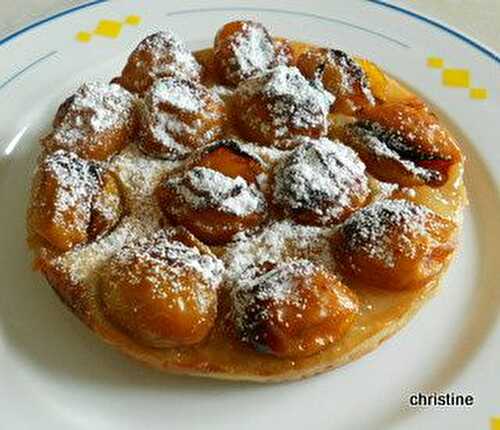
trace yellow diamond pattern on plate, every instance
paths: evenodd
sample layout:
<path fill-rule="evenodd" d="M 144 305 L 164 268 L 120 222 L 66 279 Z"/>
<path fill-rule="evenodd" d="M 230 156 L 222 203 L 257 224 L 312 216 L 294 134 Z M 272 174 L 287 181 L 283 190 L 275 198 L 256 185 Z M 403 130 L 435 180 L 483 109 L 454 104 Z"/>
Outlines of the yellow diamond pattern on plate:
<path fill-rule="evenodd" d="M 500 416 L 498 417 L 492 417 L 490 421 L 490 430 L 500 430 Z"/>
<path fill-rule="evenodd" d="M 125 23 L 129 25 L 133 25 L 134 26 L 140 24 L 141 20 L 140 16 L 135 15 L 131 15 L 126 18 Z"/>
<path fill-rule="evenodd" d="M 119 37 L 123 29 L 124 25 L 136 26 L 141 23 L 142 19 L 139 15 L 129 15 L 122 21 L 111 19 L 103 19 L 98 22 L 94 30 L 88 31 L 81 31 L 76 34 L 75 38 L 78 42 L 87 43 L 91 41 L 94 35 L 107 38 L 114 39 Z"/>
<path fill-rule="evenodd" d="M 471 100 L 484 100 L 488 99 L 489 95 L 487 88 L 479 87 L 472 87 L 472 76 L 470 70 L 463 68 L 444 68 L 445 62 L 443 58 L 436 56 L 429 56 L 426 60 L 427 67 L 433 69 L 440 69 L 441 81 L 444 86 L 455 88 L 465 88 L 469 90 L 468 93 Z"/>
<path fill-rule="evenodd" d="M 442 58 L 438 57 L 428 57 L 427 62 L 427 66 L 431 68 L 442 68 L 444 65 L 444 61 Z"/>
<path fill-rule="evenodd" d="M 121 22 L 113 20 L 100 20 L 97 27 L 94 31 L 94 33 L 100 36 L 112 38 L 115 38 L 119 36 L 122 29 L 123 24 Z"/>
<path fill-rule="evenodd" d="M 83 32 L 83 31 L 76 34 L 76 38 L 79 42 L 86 43 L 90 42 L 91 38 L 92 38 L 92 34 L 88 32 Z"/>
<path fill-rule="evenodd" d="M 459 87 L 468 88 L 470 85 L 470 74 L 468 70 L 464 69 L 444 69 L 442 73 L 442 81 L 445 86 L 455 87 Z"/>
<path fill-rule="evenodd" d="M 483 88 L 471 88 L 469 92 L 470 98 L 477 100 L 483 100 L 488 98 L 488 93 L 487 89 Z"/>

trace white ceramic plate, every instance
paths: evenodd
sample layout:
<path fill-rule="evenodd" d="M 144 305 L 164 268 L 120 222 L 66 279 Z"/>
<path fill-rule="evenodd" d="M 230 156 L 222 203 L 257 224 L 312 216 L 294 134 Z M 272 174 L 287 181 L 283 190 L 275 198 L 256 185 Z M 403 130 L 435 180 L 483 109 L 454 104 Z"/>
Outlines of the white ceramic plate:
<path fill-rule="evenodd" d="M 492 51 L 440 24 L 377 1 L 324 1 L 292 2 L 279 0 L 243 2 L 205 1 L 162 2 L 133 0 L 116 2 L 97 1 L 39 22 L 0 41 L 0 282 L 0 428 L 71 429 L 75 428 L 110 429 L 138 428 L 203 429 L 307 428 L 318 429 L 488 429 L 491 416 L 500 415 L 500 325 L 498 315 L 500 307 L 499 263 L 500 205 L 498 186 L 500 175 L 499 57 Z M 466 176 L 471 203 L 466 215 L 462 247 L 445 280 L 442 292 L 401 332 L 375 352 L 346 367 L 301 382 L 264 386 L 168 376 L 133 363 L 99 341 L 64 308 L 44 281 L 31 271 L 30 258 L 25 243 L 25 210 L 32 167 L 38 151 L 37 139 L 47 128 L 58 104 L 83 81 L 93 78 L 109 79 L 118 73 L 131 49 L 147 34 L 168 26 L 182 35 L 193 48 L 208 46 L 221 24 L 241 16 L 262 21 L 277 35 L 339 47 L 372 59 L 423 95 L 443 116 L 458 137 L 468 158 Z M 442 391 L 474 394 L 477 404 L 470 409 L 422 410 L 408 408 L 409 393 Z M 426 64 L 429 56 L 443 59 L 444 67 L 432 68 Z M 443 74 L 449 83 L 466 87 L 443 86 Z M 462 69 L 455 73 L 443 69 Z"/>

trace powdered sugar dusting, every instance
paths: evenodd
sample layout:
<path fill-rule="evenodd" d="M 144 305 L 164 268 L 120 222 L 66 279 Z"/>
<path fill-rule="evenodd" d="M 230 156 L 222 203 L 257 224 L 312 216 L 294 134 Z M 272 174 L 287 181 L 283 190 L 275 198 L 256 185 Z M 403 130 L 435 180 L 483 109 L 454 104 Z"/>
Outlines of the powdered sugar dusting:
<path fill-rule="evenodd" d="M 131 216 L 126 216 L 121 220 L 119 225 L 109 234 L 83 247 L 77 247 L 58 257 L 54 260 L 54 265 L 61 267 L 70 274 L 72 281 L 76 283 L 83 282 L 96 282 L 100 270 L 108 261 L 110 257 L 129 242 L 152 233 L 155 229 L 159 228 L 159 223 L 149 224 L 138 218 Z"/>
<path fill-rule="evenodd" d="M 212 92 L 223 100 L 228 99 L 233 96 L 234 92 L 234 89 L 223 85 L 213 85 L 210 89 Z"/>
<path fill-rule="evenodd" d="M 260 274 L 258 268 L 249 276 L 240 280 L 236 280 L 231 291 L 235 323 L 243 336 L 254 325 L 258 322 L 254 316 L 249 318 L 248 314 L 257 311 L 259 320 L 265 320 L 269 318 L 267 307 L 284 303 L 302 308 L 306 305 L 301 292 L 297 287 L 297 278 L 311 278 L 320 268 L 308 260 L 300 259 L 292 261 L 279 263 L 275 268 Z M 312 283 L 305 282 L 300 285 L 304 287 L 312 286 Z"/>
<path fill-rule="evenodd" d="M 147 237 L 143 237 L 136 241 L 124 247 L 114 256 L 114 260 L 118 263 L 118 267 L 123 267 L 134 263 L 134 261 L 140 261 L 147 265 L 151 265 L 153 271 L 158 274 L 165 273 L 171 275 L 173 270 L 178 269 L 185 270 L 186 268 L 198 274 L 201 278 L 209 287 L 213 289 L 217 288 L 222 280 L 222 276 L 224 268 L 223 263 L 217 258 L 211 254 L 205 253 L 201 253 L 199 249 L 192 246 L 188 246 L 180 241 L 173 238 L 176 230 L 160 230 Z M 182 285 L 174 282 L 173 287 L 182 288 Z M 140 278 L 137 282 L 141 282 Z"/>
<path fill-rule="evenodd" d="M 332 229 L 315 227 L 305 227 L 287 220 L 276 222 L 267 226 L 257 234 L 250 236 L 240 234 L 237 241 L 229 246 L 224 256 L 224 260 L 226 264 L 226 282 L 233 305 L 233 317 L 243 337 L 247 336 L 246 329 L 251 329 L 253 324 L 259 322 L 254 318 L 247 318 L 247 313 L 257 310 L 260 318 L 267 318 L 267 307 L 258 305 L 258 301 L 267 299 L 275 303 L 295 303 L 303 306 L 303 300 L 296 288 L 295 279 L 299 276 L 304 276 L 306 284 L 313 273 L 321 268 L 334 271 L 334 262 L 330 251 L 329 240 Z M 258 309 L 252 309 L 257 305 Z"/>
<path fill-rule="evenodd" d="M 234 56 L 231 60 L 235 69 L 234 73 L 238 74 L 240 79 L 246 79 L 268 69 L 274 64 L 276 55 L 273 42 L 263 27 L 259 25 L 254 25 L 244 22 L 242 31 L 237 33 L 233 38 L 231 44 Z"/>
<path fill-rule="evenodd" d="M 276 55 L 276 65 L 282 64 L 283 65 L 290 65 L 293 60 L 293 56 L 291 48 L 287 40 L 283 39 L 276 40 L 274 40 Z"/>
<path fill-rule="evenodd" d="M 206 103 L 204 99 L 205 93 L 202 88 L 192 84 L 188 81 L 180 80 L 176 78 L 172 78 L 168 79 L 161 79 L 154 85 L 150 94 L 152 106 L 156 106 L 160 104 L 165 104 L 179 110 L 191 113 L 200 111 L 204 107 Z"/>
<path fill-rule="evenodd" d="M 229 245 L 223 258 L 226 263 L 228 279 L 243 279 L 252 273 L 252 269 L 267 263 L 277 263 L 299 258 L 307 258 L 333 270 L 333 262 L 328 241 L 328 237 L 332 230 L 328 228 L 313 227 L 298 225 L 288 220 L 276 222 L 266 227 L 256 235 L 248 236 L 243 233 L 238 234 L 234 243 Z"/>
<path fill-rule="evenodd" d="M 283 65 L 279 66 L 255 79 L 247 81 L 239 86 L 237 92 L 244 99 L 256 96 L 262 96 L 271 117 L 271 125 L 260 122 L 253 125 L 257 127 L 272 127 L 276 138 L 283 138 L 290 135 L 290 127 L 299 130 L 305 130 L 318 128 L 325 133 L 328 124 L 327 117 L 331 105 L 334 101 L 334 97 L 324 89 L 314 86 L 304 78 L 296 67 L 290 67 Z M 257 119 L 242 111 L 243 119 L 254 123 Z"/>
<path fill-rule="evenodd" d="M 400 190 L 403 191 L 397 183 L 391 183 L 387 182 L 379 181 L 374 178 L 370 178 L 371 181 L 375 189 L 375 193 L 374 198 L 379 199 L 385 199 L 389 198 L 396 192 Z"/>
<path fill-rule="evenodd" d="M 145 156 L 132 144 L 123 151 L 112 163 L 111 169 L 117 173 L 122 183 L 128 198 L 128 204 L 130 212 L 139 218 L 144 219 L 145 223 L 157 224 L 157 220 L 162 216 L 153 194 L 163 175 L 175 168 L 179 166 L 180 162 L 175 162 L 157 159 L 152 159 Z"/>
<path fill-rule="evenodd" d="M 297 68 L 281 64 L 288 61 L 286 44 L 278 46 L 263 27 L 247 23 L 232 39 L 232 54 L 228 66 L 234 77 L 247 80 L 234 89 L 220 85 L 207 89 L 202 84 L 201 68 L 192 54 L 170 31 L 153 34 L 140 44 L 131 58 L 142 86 L 135 97 L 115 84 L 90 83 L 81 87 L 63 112 L 53 134 L 73 151 L 79 141 L 127 123 L 134 108 L 138 110 L 142 121 L 141 138 L 145 136 L 174 157 L 187 157 L 197 148 L 201 157 L 206 144 L 221 137 L 239 139 L 243 122 L 270 131 L 262 140 L 258 133 L 242 133 L 262 143 L 241 142 L 241 148 L 257 155 L 262 171 L 253 184 L 240 177 L 233 178 L 207 167 L 192 167 L 199 159 L 176 162 L 145 156 L 144 141 L 139 139 L 103 163 L 87 162 L 68 152 L 56 151 L 41 166 L 55 178 L 59 187 L 56 205 L 60 212 L 76 207 L 83 212 L 81 226 L 86 230 L 96 210 L 106 220 L 117 220 L 118 224 L 111 232 L 61 253 L 42 248 L 41 252 L 70 277 L 72 282 L 85 284 L 92 295 L 104 270 L 121 270 L 138 262 L 148 267 L 135 276 L 131 269 L 131 288 L 145 280 L 154 285 L 153 299 L 165 299 L 170 287 L 176 292 L 191 291 L 201 310 L 207 310 L 216 300 L 215 291 L 224 281 L 233 302 L 238 329 L 256 321 L 255 314 L 245 321 L 247 309 L 261 302 L 306 306 L 298 287 L 308 289 L 316 272 L 335 274 L 335 263 L 331 248 L 334 233 L 343 232 L 351 255 L 361 252 L 389 267 L 397 265 L 399 256 L 417 256 L 422 242 L 429 241 L 429 223 L 439 223 L 428 209 L 404 200 L 387 200 L 396 190 L 410 196 L 416 191 L 369 179 L 363 163 L 351 148 L 326 138 L 311 139 L 300 135 L 325 136 L 328 130 L 330 112 L 336 98 L 323 87 L 322 79 L 308 81 Z M 194 246 L 178 234 L 180 230 L 169 227 L 169 222 L 182 224 L 184 210 L 163 206 L 165 217 L 160 209 L 156 192 L 167 185 L 195 211 L 210 208 L 239 217 L 259 213 L 258 224 L 241 222 L 242 230 L 223 246 Z M 426 179 L 440 173 L 418 167 L 419 159 L 405 157 L 409 149 L 403 144 L 419 138 L 412 134 L 405 141 L 386 132 L 379 124 L 352 123 L 348 119 L 338 127 L 347 127 L 377 156 L 397 160 L 410 171 Z M 340 51 L 331 51 L 342 81 L 339 96 L 361 90 L 371 103 L 373 99 L 362 70 L 353 59 Z M 305 208 L 320 217 L 322 227 L 302 225 L 280 217 Z M 107 169 L 120 180 L 120 194 L 102 195 L 102 175 Z M 346 211 L 350 213 L 365 204 L 370 192 L 370 186 L 376 190 L 369 196 L 379 200 L 356 212 L 341 225 L 332 227 Z M 236 112 L 239 129 L 223 111 L 237 109 L 240 96 L 250 109 Z M 342 307 L 355 309 L 347 295 L 338 299 Z M 199 55 L 207 62 L 207 73 L 212 71 L 212 57 Z M 438 132 L 442 129 L 431 126 L 421 132 Z M 268 200 L 290 211 L 279 211 Z M 185 272 L 194 274 L 188 286 Z M 296 148 L 290 152 L 274 148 Z M 187 223 L 197 216 L 186 218 Z"/>
<path fill-rule="evenodd" d="M 428 224 L 431 220 L 431 211 L 425 207 L 418 205 L 406 200 L 382 200 L 358 211 L 341 226 L 342 233 L 346 239 L 346 246 L 351 250 L 364 253 L 370 257 L 381 262 L 387 267 L 394 267 L 397 252 L 408 257 L 415 257 L 416 247 L 415 243 L 418 238 L 428 237 Z"/>
<path fill-rule="evenodd" d="M 286 156 L 290 151 L 283 150 L 270 146 L 265 146 L 243 141 L 240 141 L 239 143 L 243 150 L 247 151 L 257 157 L 263 160 L 268 163 L 272 163 L 276 162 Z"/>
<path fill-rule="evenodd" d="M 169 30 L 165 30 L 149 36 L 140 43 L 136 49 L 136 52 L 146 52 L 150 55 L 152 62 L 150 70 L 148 71 L 151 77 L 167 76 L 177 74 L 185 76 L 192 79 L 197 79 L 201 71 L 201 67 L 186 46 L 175 33 Z"/>
<path fill-rule="evenodd" d="M 380 124 L 370 122 L 362 121 L 349 126 L 349 130 L 360 143 L 370 150 L 375 156 L 396 161 L 402 165 L 407 171 L 426 182 L 429 182 L 441 179 L 441 173 L 436 170 L 427 169 L 419 166 L 409 159 L 410 156 L 419 157 L 416 151 L 416 148 L 412 148 L 406 144 L 398 133 L 393 133 L 384 129 Z"/>
<path fill-rule="evenodd" d="M 110 257 L 127 243 L 132 240 L 150 235 L 160 228 L 161 212 L 153 195 L 155 189 L 163 175 L 179 165 L 179 163 L 160 160 L 154 160 L 147 158 L 137 149 L 136 145 L 131 144 L 125 150 L 112 160 L 109 168 L 119 176 L 126 198 L 126 206 L 127 214 L 113 231 L 101 238 L 83 247 L 77 247 L 57 258 L 55 264 L 65 268 L 72 276 L 73 281 L 77 282 L 86 281 L 95 277 L 102 266 Z"/>
<path fill-rule="evenodd" d="M 375 102 L 374 96 L 369 88 L 368 81 L 363 70 L 354 60 L 354 59 L 343 51 L 335 49 L 330 49 L 328 52 L 328 61 L 329 61 L 336 65 L 337 69 L 340 73 L 341 82 L 340 85 L 340 93 L 351 94 L 355 92 L 355 86 L 359 86 L 369 103 L 374 104 Z"/>
<path fill-rule="evenodd" d="M 100 192 L 93 201 L 93 205 L 92 209 L 93 213 L 104 219 L 109 226 L 115 225 L 119 218 L 121 213 L 122 198 L 119 192 Z M 104 234 L 108 232 L 105 228 L 100 234 Z"/>
<path fill-rule="evenodd" d="M 49 175 L 56 183 L 56 193 L 54 199 L 54 222 L 63 225 L 67 224 L 66 212 L 73 211 L 77 215 L 76 219 L 72 220 L 80 230 L 85 231 L 90 220 L 93 197 L 99 192 L 100 186 L 100 169 L 93 163 L 79 158 L 76 154 L 68 152 L 64 150 L 58 150 L 48 156 L 39 167 L 44 173 Z"/>
<path fill-rule="evenodd" d="M 277 98 L 281 101 L 271 108 L 271 111 L 274 115 L 274 125 L 279 126 L 285 124 L 290 118 L 292 124 L 298 128 L 306 128 L 312 125 L 317 125 L 324 121 L 330 106 L 334 102 L 334 97 L 322 89 L 311 86 L 296 67 L 289 67 L 280 65 L 270 73 L 270 78 L 263 87 L 262 93 L 271 98 Z"/>
<path fill-rule="evenodd" d="M 271 300 L 276 303 L 294 301 L 293 293 L 294 279 L 298 275 L 306 277 L 312 276 L 320 268 L 308 260 L 302 259 L 299 259 L 279 264 L 271 270 L 262 273 L 256 268 L 255 273 L 256 277 L 247 277 L 241 280 L 237 281 L 237 286 L 233 291 L 244 290 L 252 290 L 255 286 L 260 285 L 257 294 L 252 294 L 252 299 L 265 300 Z"/>
<path fill-rule="evenodd" d="M 322 221 L 326 223 L 336 219 L 347 211 L 352 209 L 366 198 L 369 192 L 368 179 L 365 173 L 365 167 L 354 151 L 337 141 L 333 142 L 326 138 L 316 140 L 305 138 L 303 144 L 293 151 L 279 163 L 275 177 L 274 198 L 275 202 L 287 209 L 310 210 L 320 217 Z"/>
<path fill-rule="evenodd" d="M 182 177 L 174 177 L 168 180 L 166 185 L 176 190 L 190 207 L 198 209 L 210 208 L 214 208 L 225 213 L 241 216 L 245 216 L 257 212 L 262 212 L 266 206 L 263 194 L 256 188 L 255 184 L 249 184 L 242 177 L 231 178 L 217 171 L 203 167 L 196 167 L 186 172 Z"/>
<path fill-rule="evenodd" d="M 164 154 L 153 154 L 158 157 L 163 156 L 166 158 L 184 158 L 192 151 L 187 146 L 177 141 L 173 134 L 174 132 L 178 134 L 184 132 L 194 134 L 195 130 L 184 123 L 175 115 L 170 113 L 164 112 L 157 114 L 153 112 L 148 112 L 142 103 L 140 111 L 143 119 L 144 127 L 149 129 L 155 141 L 160 143 Z M 140 142 L 140 147 L 145 148 L 144 142 Z M 147 137 L 142 138 L 147 140 Z"/>
<path fill-rule="evenodd" d="M 142 147 L 146 153 L 147 141 L 152 138 L 162 150 L 155 156 L 163 156 L 167 158 L 183 158 L 193 149 L 185 144 L 187 140 L 191 140 L 198 145 L 210 142 L 220 131 L 221 112 L 223 104 L 222 100 L 215 94 L 200 84 L 174 77 L 157 80 L 152 86 L 139 106 L 141 117 L 143 137 Z M 145 133 L 146 129 L 149 133 Z"/>
<path fill-rule="evenodd" d="M 60 124 L 54 131 L 53 138 L 65 148 L 71 150 L 83 140 L 89 140 L 99 133 L 116 130 L 124 125 L 130 120 L 134 103 L 134 97 L 127 91 L 118 85 L 98 82 L 89 82 L 81 86 L 77 91 L 69 104 Z M 93 143 L 99 145 L 99 139 Z"/>

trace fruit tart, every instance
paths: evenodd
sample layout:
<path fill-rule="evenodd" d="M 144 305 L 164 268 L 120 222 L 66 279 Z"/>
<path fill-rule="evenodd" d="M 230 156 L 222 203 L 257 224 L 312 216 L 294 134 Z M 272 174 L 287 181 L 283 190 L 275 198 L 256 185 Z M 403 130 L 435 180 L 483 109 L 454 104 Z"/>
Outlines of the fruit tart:
<path fill-rule="evenodd" d="M 27 221 L 29 244 L 34 253 L 34 268 L 42 273 L 66 306 L 103 340 L 143 363 L 170 372 L 236 380 L 277 381 L 302 378 L 346 364 L 377 348 L 383 341 L 401 329 L 435 292 L 458 246 L 457 241 L 466 195 L 463 180 L 464 157 L 456 141 L 427 103 L 368 60 L 350 55 L 339 48 L 317 46 L 273 36 L 261 23 L 236 20 L 223 26 L 215 35 L 213 46 L 193 52 L 169 29 L 147 36 L 131 54 L 120 75 L 110 82 L 87 82 L 61 103 L 49 134 L 41 139 L 40 156 L 34 177 Z"/>

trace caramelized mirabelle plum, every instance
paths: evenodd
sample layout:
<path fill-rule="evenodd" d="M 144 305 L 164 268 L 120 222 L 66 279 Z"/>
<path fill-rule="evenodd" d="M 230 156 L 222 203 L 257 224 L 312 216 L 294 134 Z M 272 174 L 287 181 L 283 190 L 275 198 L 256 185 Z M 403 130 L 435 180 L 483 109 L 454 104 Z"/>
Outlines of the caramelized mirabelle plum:
<path fill-rule="evenodd" d="M 455 239 L 457 231 L 456 223 L 439 215 L 424 207 L 405 200 L 380 200 L 360 210 L 346 220 L 335 233 L 332 240 L 332 248 L 337 264 L 336 268 L 348 279 L 359 284 L 391 290 L 401 290 L 421 287 L 438 277 L 456 246 Z"/>
<path fill-rule="evenodd" d="M 129 57 L 126 65 L 123 70 L 119 81 L 122 86 L 132 92 L 137 93 L 143 93 L 148 90 L 156 80 L 163 77 L 176 76 L 184 78 L 188 80 L 199 80 L 201 71 L 201 67 L 192 54 L 178 37 L 173 33 L 169 31 L 163 31 L 150 35 L 143 39 Z"/>
<path fill-rule="evenodd" d="M 49 151 L 63 149 L 74 152 L 84 159 L 98 160 L 105 160 L 124 148 L 135 134 L 137 129 L 137 117 L 134 98 L 128 91 L 115 84 L 107 84 L 96 82 L 91 82 L 83 85 L 60 106 L 53 123 L 54 127 L 53 131 L 41 141 L 43 145 Z"/>
<path fill-rule="evenodd" d="M 368 171 L 378 179 L 388 182 L 395 182 L 405 186 L 425 185 L 436 186 L 441 186 L 447 181 L 450 168 L 462 160 L 462 155 L 453 138 L 432 113 L 419 100 L 415 100 L 402 103 L 386 103 L 374 109 L 365 109 L 359 114 L 360 120 L 345 127 L 343 135 L 343 140 L 357 151 L 367 166 Z"/>
<path fill-rule="evenodd" d="M 328 92 L 313 85 L 302 76 L 297 68 L 281 65 L 252 79 L 246 81 L 239 85 L 235 93 L 235 101 L 237 121 L 240 130 L 246 139 L 265 145 L 274 145 L 279 147 L 281 143 L 288 144 L 289 139 L 299 136 L 318 138 L 326 135 L 328 124 L 328 114 L 333 98 Z"/>
<path fill-rule="evenodd" d="M 30 212 L 30 223 L 37 234 L 59 250 L 66 251 L 78 244 L 85 243 L 107 233 L 117 224 L 123 211 L 120 190 L 117 180 L 114 175 L 91 162 L 80 158 L 75 154 L 62 150 L 58 150 L 45 158 L 39 167 L 35 177 L 33 192 L 33 202 Z"/>
<path fill-rule="evenodd" d="M 311 355 L 342 338 L 354 321 L 359 308 L 357 296 L 325 269 L 306 260 L 294 260 L 260 268 L 240 279 L 230 292 L 233 305 L 233 316 L 237 330 L 243 341 L 252 345 L 259 351 L 282 357 L 294 357 Z"/>
<path fill-rule="evenodd" d="M 320 82 L 336 99 L 332 107 L 335 112 L 353 113 L 363 106 L 373 104 L 375 100 L 369 88 L 368 81 L 363 69 L 358 65 L 354 59 L 344 52 L 336 49 L 319 48 L 315 48 L 307 51 L 300 56 L 297 62 L 297 66 L 304 76 L 312 81 Z"/>
<path fill-rule="evenodd" d="M 89 241 L 95 240 L 112 230 L 117 225 L 125 210 L 119 183 L 115 175 L 109 172 L 103 172 L 100 176 L 100 187 L 93 200 L 89 226 L 87 232 Z"/>
<path fill-rule="evenodd" d="M 200 155 L 195 159 L 194 166 L 205 167 L 209 169 L 215 170 L 229 177 L 234 178 L 240 177 L 249 183 L 256 183 L 259 175 L 263 173 L 263 162 L 254 155 L 246 151 L 235 140 L 223 140 L 214 143 L 203 149 Z"/>
<path fill-rule="evenodd" d="M 349 216 L 354 210 L 363 205 L 369 194 L 368 178 L 365 172 L 365 166 L 353 150 L 338 141 L 334 142 L 326 138 L 316 139 L 303 139 L 303 144 L 292 151 L 280 160 L 275 169 L 273 177 L 273 200 L 284 212 L 301 224 L 327 225 L 340 222 Z"/>
<path fill-rule="evenodd" d="M 210 251 L 191 236 L 175 230 L 160 230 L 152 236 L 127 245 L 115 254 L 103 270 L 100 282 L 100 292 L 104 313 L 111 322 L 145 345 L 160 348 L 197 344 L 206 337 L 213 326 L 217 312 L 217 288 L 221 280 L 223 265 Z"/>
<path fill-rule="evenodd" d="M 220 137 L 225 119 L 225 106 L 222 100 L 199 83 L 172 77 L 156 81 L 147 93 L 140 107 L 140 135 L 139 144 L 141 149 L 147 154 L 161 158 L 173 159 L 186 157 L 192 150 Z"/>
<path fill-rule="evenodd" d="M 241 175 L 234 178 L 207 167 L 194 167 L 176 176 L 168 177 L 158 187 L 157 194 L 160 206 L 165 216 L 173 223 L 184 226 L 203 242 L 214 245 L 219 245 L 229 242 L 236 233 L 256 226 L 262 223 L 266 217 L 266 202 L 264 196 L 255 183 L 248 183 Z"/>
<path fill-rule="evenodd" d="M 157 196 L 164 215 L 173 223 L 182 225 L 206 243 L 219 245 L 230 241 L 236 233 L 256 226 L 262 223 L 266 216 L 266 202 L 257 182 L 258 176 L 264 172 L 262 160 L 247 151 L 238 143 L 232 140 L 222 140 L 214 143 L 204 148 L 189 161 L 184 169 L 175 176 L 168 175 L 157 188 Z"/>
<path fill-rule="evenodd" d="M 263 25 L 252 21 L 234 21 L 226 24 L 217 32 L 214 44 L 214 56 L 217 73 L 225 84 L 236 85 L 245 80 L 274 67 L 279 63 L 287 63 L 290 50 L 285 42 L 275 43 Z"/>
<path fill-rule="evenodd" d="M 291 44 L 289 40 L 285 38 L 274 38 L 274 40 L 277 56 L 277 65 L 294 65 L 295 61 L 295 56 Z"/>
<path fill-rule="evenodd" d="M 372 62 L 366 59 L 358 59 L 356 60 L 362 69 L 368 81 L 368 86 L 376 100 L 383 101 L 387 101 L 392 97 L 391 91 L 392 87 L 391 82 L 395 82 L 388 80 L 384 72 L 376 65 Z M 405 90 L 404 95 L 408 94 Z"/>

